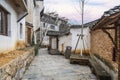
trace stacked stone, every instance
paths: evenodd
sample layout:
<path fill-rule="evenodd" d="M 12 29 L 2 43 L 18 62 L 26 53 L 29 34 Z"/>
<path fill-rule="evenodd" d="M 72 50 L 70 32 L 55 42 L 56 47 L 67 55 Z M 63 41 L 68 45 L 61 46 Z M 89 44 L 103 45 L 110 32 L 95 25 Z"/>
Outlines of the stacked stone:
<path fill-rule="evenodd" d="M 30 50 L 26 52 L 24 52 L 26 53 L 22 55 L 13 60 L 9 63 L 5 65 L 0 68 L 0 80 L 20 80 L 25 72 L 26 70 L 29 66 L 34 57 L 34 49 L 32 49 Z"/>

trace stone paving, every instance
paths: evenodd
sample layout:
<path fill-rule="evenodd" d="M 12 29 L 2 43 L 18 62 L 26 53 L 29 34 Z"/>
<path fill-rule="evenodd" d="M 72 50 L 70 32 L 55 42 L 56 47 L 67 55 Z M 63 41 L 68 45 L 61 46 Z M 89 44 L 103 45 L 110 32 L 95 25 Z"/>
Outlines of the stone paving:
<path fill-rule="evenodd" d="M 49 55 L 47 51 L 47 49 L 42 49 L 38 51 L 40 52 L 39 53 L 38 56 L 36 56 L 28 70 L 26 72 L 22 80 L 97 80 L 96 78 L 91 72 L 90 68 L 87 66 L 83 66 L 70 64 L 69 60 L 64 58 L 64 56 L 58 55 Z"/>

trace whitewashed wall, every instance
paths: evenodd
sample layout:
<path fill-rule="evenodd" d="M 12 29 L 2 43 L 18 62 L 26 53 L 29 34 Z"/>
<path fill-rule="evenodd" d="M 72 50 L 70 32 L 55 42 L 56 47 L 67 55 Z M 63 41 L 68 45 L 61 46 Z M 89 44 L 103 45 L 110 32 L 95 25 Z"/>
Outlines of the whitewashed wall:
<path fill-rule="evenodd" d="M 26 42 L 25 41 L 25 28 L 26 30 L 25 26 L 26 28 L 25 23 L 25 18 L 24 18 L 19 22 L 18 23 L 18 31 L 17 29 L 18 35 L 18 40 Z M 20 24 L 22 24 L 22 30 L 23 34 L 22 32 L 22 38 L 20 38 L 20 34 L 21 36 L 20 31 Z"/>
<path fill-rule="evenodd" d="M 73 28 L 69 31 L 72 33 L 72 49 L 74 52 L 75 48 L 75 47 L 77 43 L 78 38 L 77 34 L 81 34 L 81 28 Z M 89 28 L 84 28 L 83 31 L 84 37 L 84 41 L 85 49 L 88 50 L 90 49 L 90 37 Z M 77 50 L 82 50 L 80 49 L 84 47 L 82 47 L 83 43 L 81 39 L 80 38 L 79 43 L 77 47 Z"/>
<path fill-rule="evenodd" d="M 57 45 L 56 41 L 56 38 L 52 38 L 52 49 L 56 49 L 56 43 Z"/>
<path fill-rule="evenodd" d="M 18 33 L 19 25 L 18 27 L 19 23 L 17 23 L 17 14 L 13 7 L 11 6 L 12 5 L 6 2 L 4 1 L 6 0 L 1 0 L 0 3 L 0 5 L 4 7 L 10 14 L 9 13 L 8 23 L 8 27 L 9 31 L 8 29 L 9 36 L 0 35 L 0 53 L 3 52 L 7 52 L 11 50 L 14 50 L 16 48 L 16 44 L 19 38 L 18 37 Z M 21 21 L 23 23 L 24 28 L 26 27 L 24 26 L 25 24 L 24 25 L 25 21 L 24 23 L 25 20 Z"/>
<path fill-rule="evenodd" d="M 35 7 L 33 7 L 34 9 L 33 9 L 33 26 L 34 26 L 34 31 L 38 30 L 41 27 L 40 19 L 42 18 L 40 17 L 40 13 L 44 7 L 43 5 L 43 1 L 36 1 L 36 6 Z M 36 45 L 37 44 L 37 40 L 38 40 L 37 37 L 40 37 L 41 38 L 41 36 L 40 35 L 38 36 L 37 33 L 34 33 L 34 40 Z M 40 41 L 41 39 L 39 39 Z M 41 33 L 40 33 L 41 34 Z"/>
<path fill-rule="evenodd" d="M 67 46 L 72 46 L 72 35 L 70 34 L 71 35 L 66 35 L 59 37 L 59 51 L 63 52 L 62 51 L 62 47 L 63 47 L 62 45 L 64 45 L 64 51 L 63 49 L 64 53 L 65 51 Z"/>
<path fill-rule="evenodd" d="M 17 38 L 17 15 L 15 11 L 9 4 L 4 1 L 6 0 L 2 0 L 0 1 L 0 5 L 1 5 L 10 13 L 9 24 L 8 26 L 10 30 L 9 32 L 9 36 L 0 35 L 0 52 L 7 51 L 15 48 L 14 47 L 14 46 L 16 42 Z"/>

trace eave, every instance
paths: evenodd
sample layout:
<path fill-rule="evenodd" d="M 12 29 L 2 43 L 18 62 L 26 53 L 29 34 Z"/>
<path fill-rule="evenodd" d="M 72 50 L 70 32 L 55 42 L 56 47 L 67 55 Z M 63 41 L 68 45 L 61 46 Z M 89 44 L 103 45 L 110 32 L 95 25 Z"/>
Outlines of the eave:
<path fill-rule="evenodd" d="M 120 12 L 117 13 L 109 16 L 104 16 L 97 22 L 99 23 L 96 23 L 94 27 L 93 26 L 92 30 L 103 28 L 108 25 L 114 24 L 116 22 L 120 19 Z"/>
<path fill-rule="evenodd" d="M 26 4 L 24 0 L 12 0 L 10 1 L 14 8 L 17 13 L 18 17 L 17 15 L 17 22 L 18 22 L 28 14 L 27 8 Z"/>

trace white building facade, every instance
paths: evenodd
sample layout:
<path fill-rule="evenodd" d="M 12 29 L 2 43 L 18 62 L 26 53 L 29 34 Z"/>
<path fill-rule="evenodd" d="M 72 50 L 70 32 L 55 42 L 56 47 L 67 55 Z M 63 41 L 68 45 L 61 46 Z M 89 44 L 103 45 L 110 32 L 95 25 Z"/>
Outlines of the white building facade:
<path fill-rule="evenodd" d="M 0 52 L 7 52 L 11 50 L 13 50 L 20 47 L 20 46 L 23 47 L 24 47 L 25 39 L 25 20 L 24 16 L 28 15 L 27 14 L 27 8 L 25 2 L 22 0 L 14 0 L 16 1 L 8 0 L 1 0 L 0 3 Z M 18 45 L 18 43 L 20 43 L 23 45 Z M 19 5 L 23 5 L 19 7 L 18 7 Z"/>
<path fill-rule="evenodd" d="M 34 42 L 35 44 L 39 43 L 40 39 L 40 28 L 41 24 L 40 23 L 41 19 L 40 21 L 43 10 L 44 12 L 44 8 L 43 1 L 45 0 L 26 0 L 27 5 L 28 9 L 28 14 L 26 18 L 26 22 L 31 25 L 27 25 L 27 27 L 29 30 L 29 32 L 25 35 L 29 35 L 30 31 L 31 33 L 31 38 L 28 37 L 26 41 L 28 41 L 26 42 L 30 44 L 32 41 L 31 39 L 34 37 Z M 32 29 L 31 27 L 32 25 Z M 31 32 L 30 30 L 31 28 Z"/>
<path fill-rule="evenodd" d="M 44 14 L 42 19 L 41 22 L 41 37 L 43 38 L 42 45 L 44 45 L 48 46 L 50 42 L 50 38 L 51 37 L 47 36 L 47 32 L 50 31 L 59 31 L 59 25 L 58 20 L 58 16 L 53 16 L 53 14 L 49 14 L 48 13 Z"/>
<path fill-rule="evenodd" d="M 70 33 L 72 34 L 71 39 L 72 44 L 71 42 L 72 52 L 74 52 L 76 48 L 76 53 L 80 53 L 82 51 L 80 50 L 88 52 L 90 49 L 90 32 L 89 34 L 90 30 L 89 27 L 87 27 L 83 28 L 83 39 L 81 39 L 81 36 L 79 40 L 78 39 L 81 34 L 81 32 L 82 28 L 79 26 L 75 27 L 77 26 L 75 26 L 71 28 Z"/>

